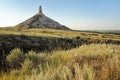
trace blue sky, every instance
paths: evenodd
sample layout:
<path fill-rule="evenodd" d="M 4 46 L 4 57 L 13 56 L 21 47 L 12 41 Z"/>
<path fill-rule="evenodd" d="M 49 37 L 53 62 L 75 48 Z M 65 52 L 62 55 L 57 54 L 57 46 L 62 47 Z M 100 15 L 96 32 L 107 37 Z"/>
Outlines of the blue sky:
<path fill-rule="evenodd" d="M 61 23 L 62 24 L 67 26 L 71 28 L 71 29 L 84 30 L 114 30 L 119 29 L 120 31 L 120 0 L 0 0 L 0 25 L 1 27 L 8 26 L 13 26 L 31 17 L 35 14 L 37 13 L 39 5 L 42 5 L 43 9 L 43 13 L 44 12 L 46 16 L 50 17 L 55 20 Z"/>

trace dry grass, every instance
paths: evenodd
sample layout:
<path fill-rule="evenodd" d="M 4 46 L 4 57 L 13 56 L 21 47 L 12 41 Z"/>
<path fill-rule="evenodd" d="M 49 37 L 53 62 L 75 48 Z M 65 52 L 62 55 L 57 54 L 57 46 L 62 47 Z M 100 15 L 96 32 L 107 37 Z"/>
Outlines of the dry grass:
<path fill-rule="evenodd" d="M 17 35 L 22 35 L 38 37 L 48 37 L 50 40 L 50 37 L 67 38 L 69 39 L 70 38 L 74 40 L 82 40 L 86 42 L 86 44 L 87 44 L 86 40 L 90 41 L 88 42 L 98 43 L 96 44 L 84 45 L 80 46 L 79 48 L 75 48 L 70 50 L 64 51 L 66 50 L 60 51 L 61 50 L 51 52 L 49 53 L 37 53 L 33 51 L 30 51 L 26 53 L 23 52 L 18 49 L 14 49 L 10 54 L 6 56 L 6 59 L 7 63 L 5 63 L 8 67 L 7 72 L 1 72 L 0 75 L 0 80 L 120 80 L 120 44 L 119 46 L 120 40 L 120 35 L 108 34 L 101 34 L 89 32 L 84 32 L 72 31 L 64 30 L 48 29 L 36 28 L 32 29 L 28 29 L 24 28 L 25 29 L 7 28 L 3 28 L 5 29 L 0 29 L 0 35 L 12 35 L 10 34 Z M 110 43 L 112 44 L 98 44 L 99 43 L 105 43 L 108 39 L 108 42 L 106 43 Z M 112 42 L 112 40 L 114 44 L 113 46 Z M 49 45 L 51 48 L 52 46 L 51 44 L 51 46 Z M 63 48 L 65 48 L 66 44 Z M 119 45 L 114 45 L 117 44 Z M 118 40 L 118 44 L 117 42 Z"/>
<path fill-rule="evenodd" d="M 73 38 L 79 37 L 82 38 L 90 38 L 94 40 L 96 39 L 100 39 L 103 40 L 101 39 L 106 40 L 104 39 L 110 40 L 108 39 L 113 40 L 120 40 L 120 35 L 108 34 L 103 34 L 88 32 L 80 32 L 76 31 L 64 30 L 51 29 L 37 28 L 26 29 L 25 27 L 25 29 L 21 29 L 20 27 L 20 29 L 12 28 L 3 28 L 5 29 L 0 29 L 0 34 L 8 34 L 21 35 L 36 36 L 44 36 L 49 37 L 47 36 L 52 37 L 57 37 L 66 38 L 64 37 Z"/>
<path fill-rule="evenodd" d="M 96 44 L 93 44 L 89 45 L 84 45 L 78 48 L 73 49 L 65 51 L 55 51 L 49 54 L 44 53 L 40 53 L 36 54 L 35 52 L 31 51 L 28 53 L 22 55 L 25 57 L 23 62 L 21 63 L 22 67 L 17 69 L 13 69 L 9 71 L 11 72 L 5 73 L 1 73 L 0 78 L 0 80 L 120 80 L 120 46 L 118 45 L 97 44 Z M 8 55 L 9 56 L 12 54 Z M 17 53 L 19 53 L 18 51 Z M 14 50 L 13 51 L 14 53 Z M 14 56 L 13 57 L 14 59 Z"/>

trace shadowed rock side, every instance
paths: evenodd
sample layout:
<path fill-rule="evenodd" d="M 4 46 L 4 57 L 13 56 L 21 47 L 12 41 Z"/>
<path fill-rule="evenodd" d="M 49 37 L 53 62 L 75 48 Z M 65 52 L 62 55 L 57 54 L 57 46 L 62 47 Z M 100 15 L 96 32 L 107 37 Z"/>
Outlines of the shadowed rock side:
<path fill-rule="evenodd" d="M 69 30 L 69 28 L 63 25 L 62 25 L 59 23 L 48 17 L 43 14 L 41 6 L 40 5 L 39 12 L 38 13 L 29 19 L 17 25 L 17 27 L 21 27 L 34 28 L 51 28 L 58 29 Z"/>

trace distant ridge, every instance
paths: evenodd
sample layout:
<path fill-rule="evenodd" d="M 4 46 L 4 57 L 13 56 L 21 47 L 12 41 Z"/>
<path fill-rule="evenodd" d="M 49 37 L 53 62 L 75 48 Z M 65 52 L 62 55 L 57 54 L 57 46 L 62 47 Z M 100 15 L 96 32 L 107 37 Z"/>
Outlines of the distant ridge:
<path fill-rule="evenodd" d="M 69 30 L 69 28 L 63 25 L 61 25 L 61 24 L 46 16 L 44 14 L 42 11 L 42 7 L 40 5 L 39 10 L 39 12 L 35 15 L 27 20 L 15 26 L 20 28 L 24 27 L 31 28 L 51 28 L 58 29 Z"/>

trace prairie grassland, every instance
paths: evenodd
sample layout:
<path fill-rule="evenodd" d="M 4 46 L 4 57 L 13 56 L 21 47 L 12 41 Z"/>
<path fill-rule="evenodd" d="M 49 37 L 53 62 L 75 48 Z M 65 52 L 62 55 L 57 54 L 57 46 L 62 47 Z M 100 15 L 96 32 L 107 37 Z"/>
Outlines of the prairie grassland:
<path fill-rule="evenodd" d="M 67 38 L 65 37 L 70 38 L 74 38 L 78 37 L 83 38 L 89 38 L 93 40 L 97 39 L 102 40 L 120 40 L 120 35 L 108 34 L 104 34 L 89 32 L 82 32 L 78 31 L 66 30 L 62 30 L 52 29 L 48 29 L 44 28 L 46 29 L 42 28 L 32 28 L 28 29 L 24 28 L 23 29 L 21 28 L 17 28 L 19 29 L 12 27 L 14 28 L 6 28 L 0 29 L 0 35 L 4 34 L 2 35 L 9 34 L 20 35 L 33 36 L 40 37 L 38 36 L 50 37 L 54 37 Z"/>
<path fill-rule="evenodd" d="M 92 44 L 90 45 L 83 45 L 78 48 L 70 49 L 72 50 L 62 51 L 54 51 L 48 54 L 49 53 L 37 53 L 33 51 L 29 51 L 28 53 L 24 54 L 20 49 L 16 49 L 12 50 L 10 54 L 6 58 L 8 66 L 8 72 L 4 73 L 5 72 L 1 72 L 0 76 L 0 80 L 120 80 L 120 45 L 101 44 Z"/>

